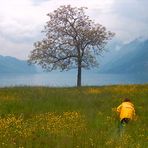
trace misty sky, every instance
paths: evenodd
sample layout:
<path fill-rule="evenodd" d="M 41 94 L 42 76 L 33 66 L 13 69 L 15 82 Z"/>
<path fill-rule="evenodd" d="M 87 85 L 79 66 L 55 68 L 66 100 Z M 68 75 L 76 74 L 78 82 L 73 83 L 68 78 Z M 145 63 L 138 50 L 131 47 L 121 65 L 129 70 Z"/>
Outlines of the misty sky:
<path fill-rule="evenodd" d="M 79 7 L 84 6 L 88 7 L 88 10 L 86 11 L 87 15 L 97 23 L 99 23 L 107 27 L 107 29 L 116 33 L 116 38 L 124 42 L 128 42 L 136 38 L 140 37 L 144 37 L 144 38 L 148 37 L 148 8 L 147 10 L 148 4 L 148 0 L 0 0 L 0 55 L 11 56 L 16 57 L 20 59 L 27 59 L 29 53 L 33 48 L 33 44 L 34 42 L 42 39 L 42 34 L 41 32 L 48 19 L 49 18 L 45 15 L 50 12 L 56 9 L 61 5 L 66 5 L 70 4 L 70 5 Z"/>

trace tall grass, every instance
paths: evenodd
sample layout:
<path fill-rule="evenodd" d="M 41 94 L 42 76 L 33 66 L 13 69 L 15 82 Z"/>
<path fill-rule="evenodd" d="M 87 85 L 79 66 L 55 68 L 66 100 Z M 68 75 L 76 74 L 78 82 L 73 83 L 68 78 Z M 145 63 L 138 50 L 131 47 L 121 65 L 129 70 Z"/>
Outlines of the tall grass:
<path fill-rule="evenodd" d="M 97 148 L 102 147 L 111 147 L 124 148 L 128 147 L 133 148 L 148 148 L 148 115 L 147 117 L 148 109 L 148 85 L 114 85 L 116 86 L 93 87 L 71 88 L 59 88 L 37 87 L 23 87 L 1 88 L 0 91 L 0 147 L 47 147 L 66 148 L 77 147 L 88 148 L 93 147 Z M 125 128 L 123 134 L 119 133 L 118 128 L 119 120 L 114 108 L 117 107 L 125 97 L 131 98 L 131 99 L 135 106 L 137 116 L 137 120 L 129 123 Z"/>

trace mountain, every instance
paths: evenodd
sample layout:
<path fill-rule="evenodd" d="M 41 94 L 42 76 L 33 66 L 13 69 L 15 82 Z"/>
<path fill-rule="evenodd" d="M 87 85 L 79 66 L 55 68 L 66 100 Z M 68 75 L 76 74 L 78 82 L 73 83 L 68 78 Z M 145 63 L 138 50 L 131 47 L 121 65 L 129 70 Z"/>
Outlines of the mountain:
<path fill-rule="evenodd" d="M 114 73 L 141 73 L 148 73 L 148 40 L 136 39 L 129 43 L 125 44 L 124 44 L 120 41 L 116 39 L 117 40 L 114 40 L 108 44 L 107 49 L 108 51 L 103 53 L 102 57 L 99 57 L 98 60 L 100 64 L 100 65 L 99 69 L 93 69 L 89 71 L 85 71 L 88 73 Z M 27 61 L 17 59 L 13 57 L 7 56 L 1 56 L 0 54 L 0 73 L 25 73 L 27 74 L 32 73 L 43 72 L 43 70 L 39 67 L 33 65 L 29 66 L 27 63 Z M 72 71 L 70 72 L 74 72 L 76 71 Z"/>
<path fill-rule="evenodd" d="M 118 50 L 123 46 L 123 43 L 119 40 L 115 38 L 116 39 L 114 39 L 110 41 L 109 42 L 106 47 L 104 53 L 103 51 L 102 56 L 99 56 L 97 60 L 98 60 L 100 64 L 100 68 L 104 67 L 104 65 L 108 64 L 111 60 L 112 62 L 112 59 L 116 58 L 118 54 Z"/>
<path fill-rule="evenodd" d="M 148 40 L 141 40 L 137 39 L 129 43 L 124 45 L 117 51 L 115 56 L 107 63 L 101 67 L 100 72 L 107 73 L 148 73 Z"/>
<path fill-rule="evenodd" d="M 7 56 L 1 56 L 0 54 L 0 73 L 29 73 L 27 74 L 31 73 L 35 73 L 37 72 L 36 67 L 32 65 L 30 67 L 27 62 L 28 61 L 20 60 L 18 59 L 13 57 Z"/>

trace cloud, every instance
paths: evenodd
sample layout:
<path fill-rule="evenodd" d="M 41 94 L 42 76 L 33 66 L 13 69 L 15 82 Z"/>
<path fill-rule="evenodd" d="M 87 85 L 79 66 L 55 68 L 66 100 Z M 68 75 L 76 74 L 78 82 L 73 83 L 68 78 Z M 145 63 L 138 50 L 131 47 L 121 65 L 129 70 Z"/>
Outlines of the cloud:
<path fill-rule="evenodd" d="M 129 18 L 133 20 L 140 21 L 148 23 L 148 15 L 147 11 L 148 1 L 146 0 L 129 0 L 131 1 L 127 0 L 119 0 L 121 1 L 116 1 L 116 3 L 115 3 L 113 8 L 115 12 L 116 13 L 121 16 L 124 17 Z"/>
<path fill-rule="evenodd" d="M 125 41 L 133 40 L 135 38 L 140 37 L 138 36 L 148 37 L 148 32 L 147 28 L 148 24 L 148 9 L 147 11 L 148 1 L 146 0 L 125 0 L 116 0 L 112 8 L 113 11 L 112 16 L 114 15 L 114 17 L 113 21 L 109 20 L 114 23 L 111 24 L 114 25 L 116 27 L 116 31 L 121 39 Z"/>
<path fill-rule="evenodd" d="M 41 33 L 48 18 L 46 14 L 56 9 L 61 5 L 67 5 L 69 4 L 73 6 L 79 7 L 83 6 L 89 8 L 86 12 L 90 17 L 92 19 L 101 24 L 105 26 L 110 30 L 116 33 L 116 37 L 126 42 L 135 38 L 139 36 L 146 36 L 148 33 L 147 27 L 148 23 L 148 9 L 147 11 L 148 1 L 146 0 L 104 0 L 46 0 L 12 0 L 14 1 L 8 0 L 0 0 L 1 5 L 0 6 L 0 37 L 1 45 L 0 54 L 11 55 L 24 59 L 28 57 L 29 51 L 33 49 L 33 43 L 39 40 L 43 37 Z"/>
<path fill-rule="evenodd" d="M 4 38 L 0 36 L 0 41 L 1 45 L 0 50 L 0 55 L 17 57 L 17 58 L 21 59 L 25 59 L 27 58 L 29 53 L 32 48 L 33 50 L 33 48 L 31 44 L 27 44 L 23 42 L 17 43 L 11 41 L 6 38 Z"/>
<path fill-rule="evenodd" d="M 40 33 L 47 19 L 46 13 L 48 12 L 46 6 L 44 8 L 44 4 L 42 7 L 42 2 L 40 6 L 34 6 L 34 2 L 33 4 L 30 0 L 14 0 L 12 1 L 6 0 L 1 2 L 0 11 L 0 22 L 1 20 L 0 27 L 0 40 L 2 44 L 1 45 L 0 54 L 7 55 L 11 55 L 16 57 L 26 59 L 29 53 L 28 51 L 31 50 L 33 43 L 34 42 L 41 37 L 41 33 Z"/>
<path fill-rule="evenodd" d="M 41 29 L 41 25 L 46 19 L 46 15 L 42 15 L 45 13 L 46 14 L 45 10 L 38 6 L 33 6 L 33 4 L 28 0 L 20 0 L 22 1 L 17 0 L 13 0 L 13 3 L 8 3 L 9 0 L 5 0 L 1 5 L 2 9 L 0 9 L 0 18 L 1 22 L 0 26 L 0 30 L 7 35 L 8 34 L 11 36 L 18 38 L 18 37 L 22 38 L 25 36 L 32 36 L 32 32 L 33 34 L 36 30 Z"/>
<path fill-rule="evenodd" d="M 51 0 L 32 0 L 32 3 L 35 5 L 40 5 L 42 3 L 50 1 Z"/>
<path fill-rule="evenodd" d="M 84 6 L 88 7 L 90 11 L 93 10 L 98 9 L 102 11 L 104 10 L 105 6 L 110 4 L 109 3 L 113 0 L 104 0 L 104 2 L 101 1 L 103 0 L 93 0 L 89 1 L 83 0 L 60 0 L 62 1 L 56 0 L 14 0 L 12 1 L 8 0 L 2 1 L 4 0 L 0 0 L 1 5 L 0 6 L 0 40 L 2 43 L 1 45 L 0 54 L 12 55 L 13 56 L 21 58 L 27 58 L 28 54 L 31 49 L 34 42 L 41 39 L 42 36 L 41 31 L 43 28 L 48 18 L 46 15 L 47 13 L 51 12 L 55 9 L 56 9 L 61 5 L 66 5 L 70 4 L 73 6 L 78 6 L 76 7 Z M 94 18 L 95 14 L 93 14 Z"/>
<path fill-rule="evenodd" d="M 82 7 L 80 6 L 85 6 L 89 8 L 90 15 L 92 11 L 92 17 L 94 18 L 96 17 L 95 10 L 100 11 L 107 10 L 106 6 L 110 4 L 112 0 L 104 0 L 104 2 L 101 1 L 103 0 L 93 0 L 89 1 L 83 0 L 74 0 L 76 1 L 70 0 L 61 0 L 59 3 L 59 0 L 14 0 L 12 1 L 6 0 L 1 2 L 0 11 L 0 22 L 1 20 L 0 27 L 0 33 L 6 36 L 10 36 L 9 38 L 15 40 L 13 41 L 17 41 L 17 39 L 29 37 L 27 38 L 33 38 L 31 37 L 36 36 L 36 32 L 38 32 L 42 30 L 44 25 L 48 18 L 46 14 L 56 9 L 61 5 L 66 5 L 70 4 L 73 6 Z M 34 5 L 34 3 L 38 3 L 40 5 Z"/>

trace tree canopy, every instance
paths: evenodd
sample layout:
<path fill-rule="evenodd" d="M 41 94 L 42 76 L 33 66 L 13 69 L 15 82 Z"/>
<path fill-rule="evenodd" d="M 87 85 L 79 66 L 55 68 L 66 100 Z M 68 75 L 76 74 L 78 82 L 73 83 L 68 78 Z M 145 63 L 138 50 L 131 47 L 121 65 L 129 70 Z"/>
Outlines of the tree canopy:
<path fill-rule="evenodd" d="M 59 69 L 62 71 L 65 70 L 69 70 L 73 68 L 77 68 L 78 73 L 77 74 L 77 86 L 81 86 L 81 72 L 82 68 L 87 69 L 97 66 L 98 64 L 96 57 L 98 55 L 104 50 L 108 40 L 110 40 L 114 35 L 114 33 L 107 31 L 105 27 L 91 20 L 85 13 L 85 7 L 80 7 L 80 8 L 68 6 L 61 6 L 56 10 L 51 13 L 47 14 L 49 16 L 49 20 L 45 26 L 44 30 L 45 36 L 42 40 L 35 43 L 34 45 L 35 49 L 32 50 L 29 58 L 29 62 L 38 64 L 42 66 L 42 68 L 48 71 Z"/>

